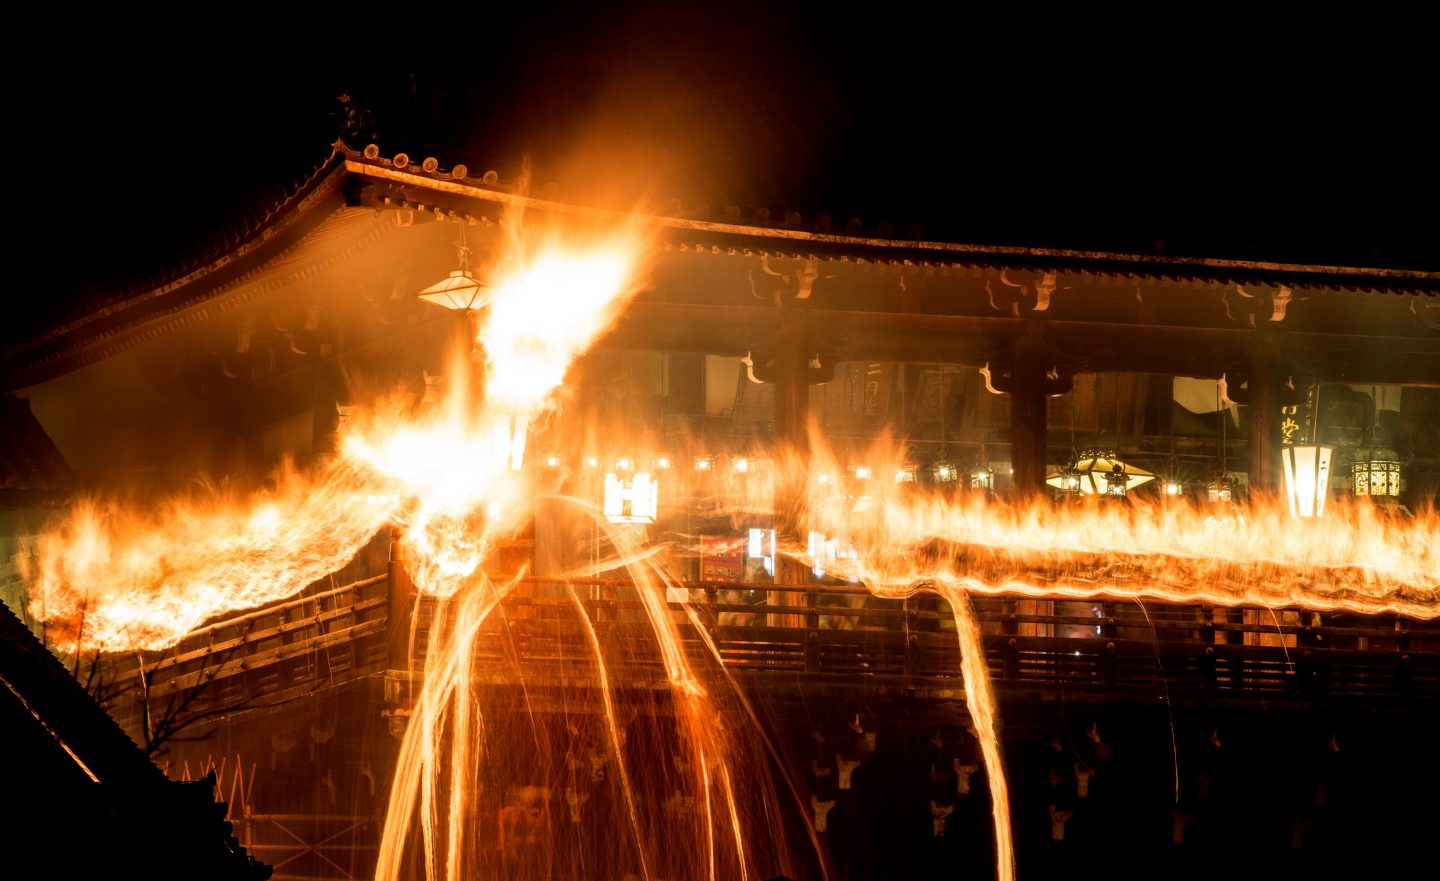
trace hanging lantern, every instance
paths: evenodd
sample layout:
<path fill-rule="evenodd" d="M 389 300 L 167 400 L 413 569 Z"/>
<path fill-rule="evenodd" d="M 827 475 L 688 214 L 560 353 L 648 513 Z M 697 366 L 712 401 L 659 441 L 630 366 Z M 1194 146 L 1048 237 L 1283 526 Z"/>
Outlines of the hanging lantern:
<path fill-rule="evenodd" d="M 1400 494 L 1401 466 L 1397 453 L 1387 448 L 1376 446 L 1362 452 L 1360 459 L 1352 464 L 1351 475 L 1353 494 L 1357 496 L 1368 496 L 1378 498 L 1395 498 Z"/>
<path fill-rule="evenodd" d="M 993 468 L 987 463 L 983 463 L 970 472 L 970 486 L 972 490 L 988 492 L 993 491 L 995 473 Z"/>
<path fill-rule="evenodd" d="M 1227 474 L 1223 473 L 1218 475 L 1207 484 L 1207 500 L 1213 504 L 1227 504 L 1231 502 L 1233 497 L 1233 479 Z"/>
<path fill-rule="evenodd" d="M 446 278 L 422 290 L 417 296 L 421 299 L 450 310 L 463 311 L 472 311 L 483 307 L 488 300 L 487 293 L 488 285 L 476 278 L 465 268 L 451 272 Z"/>
<path fill-rule="evenodd" d="M 1084 494 L 1081 475 L 1071 465 L 1065 465 L 1058 472 L 1047 477 L 1047 484 L 1058 488 L 1062 496 L 1079 496 Z"/>
<path fill-rule="evenodd" d="M 1114 452 L 1089 450 L 1081 453 L 1077 459 L 1047 476 L 1046 483 L 1066 494 L 1124 496 L 1133 488 L 1154 479 L 1153 473 L 1125 463 L 1119 459 Z"/>
<path fill-rule="evenodd" d="M 1357 496 L 1367 496 L 1380 500 L 1397 498 L 1400 492 L 1401 468 L 1398 453 L 1386 447 L 1380 416 L 1385 389 L 1375 385 L 1372 390 L 1372 399 L 1374 403 L 1374 423 L 1371 431 L 1369 447 L 1359 451 L 1358 459 L 1351 466 L 1352 493 Z"/>
<path fill-rule="evenodd" d="M 1322 517 L 1328 490 L 1332 457 L 1335 449 L 1333 445 L 1307 443 L 1285 446 L 1282 450 L 1286 493 L 1292 515 L 1300 517 Z"/>
<path fill-rule="evenodd" d="M 475 277 L 471 272 L 468 265 L 470 250 L 464 243 L 464 229 L 462 225 L 462 243 L 459 249 L 459 269 L 450 272 L 447 277 L 421 291 L 418 295 L 420 299 L 450 310 L 470 312 L 484 307 L 488 301 L 489 285 Z"/>
<path fill-rule="evenodd" d="M 959 473 L 956 465 L 948 460 L 942 458 L 936 461 L 932 466 L 932 472 L 935 482 L 943 484 L 950 484 L 955 482 L 958 478 Z"/>
<path fill-rule="evenodd" d="M 1129 477 L 1122 462 L 1114 462 L 1109 472 L 1101 472 L 1105 482 L 1104 489 L 1105 496 L 1124 496 L 1128 490 Z"/>
<path fill-rule="evenodd" d="M 637 473 L 630 477 L 621 477 L 614 472 L 605 474 L 603 513 L 609 522 L 624 523 L 654 523 L 658 512 L 658 483 L 646 472 Z"/>

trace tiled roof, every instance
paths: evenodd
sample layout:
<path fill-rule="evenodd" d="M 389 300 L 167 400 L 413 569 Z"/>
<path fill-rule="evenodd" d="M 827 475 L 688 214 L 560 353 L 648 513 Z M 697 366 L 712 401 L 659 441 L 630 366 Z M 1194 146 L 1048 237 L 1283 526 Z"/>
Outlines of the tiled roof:
<path fill-rule="evenodd" d="M 172 783 L 6 605 L 0 602 L 0 747 L 10 759 L 0 787 L 0 828 L 23 848 L 6 856 L 7 865 L 31 861 L 48 876 L 91 877 L 202 878 L 260 881 L 270 876 L 271 868 L 254 860 L 231 838 L 224 822 L 225 806 L 215 801 L 213 777 L 196 783 Z M 41 877 L 23 873 L 15 877 Z"/>
<path fill-rule="evenodd" d="M 0 698 L 20 704 L 31 717 L 31 724 L 53 739 L 69 764 L 87 769 L 84 775 L 100 782 L 134 785 L 154 785 L 165 782 L 166 777 L 92 697 L 6 604 L 0 603 L 0 673 L 6 683 L 0 687 Z M 26 772 L 40 775 L 53 769 L 37 767 L 32 763 Z M 69 767 L 52 770 L 69 773 Z"/>
<path fill-rule="evenodd" d="M 806 218 L 796 211 L 730 206 L 717 210 L 707 204 L 686 205 L 673 200 L 652 217 L 674 243 L 723 253 L 847 259 L 902 264 L 1013 267 L 1073 270 L 1097 274 L 1258 284 L 1271 283 L 1369 292 L 1440 294 L 1440 272 L 1348 264 L 1327 265 L 1090 250 L 1066 247 L 926 240 L 923 228 L 914 225 L 901 232 L 883 220 L 872 228 L 853 218 L 841 224 L 827 214 Z M 547 185 L 526 193 L 491 169 L 477 175 L 464 165 L 446 166 L 432 156 L 417 162 L 403 151 L 388 157 L 373 143 L 360 152 L 337 142 L 349 172 L 389 184 L 405 194 L 404 207 L 443 215 L 456 211 L 457 198 L 600 218 L 610 213 L 620 220 L 624 213 L 567 203 L 564 194 Z"/>
<path fill-rule="evenodd" d="M 0 351 L 0 385 L 18 389 L 104 358 L 214 311 L 267 267 L 274 267 L 296 244 L 320 231 L 346 207 L 402 208 L 491 222 L 509 205 L 539 212 L 624 219 L 627 214 L 566 202 L 565 195 L 546 185 L 527 192 L 492 170 L 480 171 L 459 164 L 448 166 L 430 156 L 418 161 L 402 152 L 385 156 L 376 144 L 359 151 L 337 141 L 328 160 L 309 178 L 262 215 L 235 226 L 232 234 L 217 239 L 211 248 L 184 257 L 163 283 L 129 288 L 79 316 Z M 902 235 L 883 222 L 872 227 L 819 214 L 808 219 L 795 212 L 733 206 L 721 208 L 672 202 L 651 215 L 668 246 L 704 250 L 718 254 L 787 256 L 915 266 L 1060 270 L 1111 277 L 1315 288 L 1327 291 L 1434 295 L 1440 292 L 1440 272 L 1348 264 L 1324 265 L 930 240 L 923 239 L 923 230 L 908 227 Z M 243 168 L 246 158 L 222 158 L 219 174 L 227 162 Z"/>

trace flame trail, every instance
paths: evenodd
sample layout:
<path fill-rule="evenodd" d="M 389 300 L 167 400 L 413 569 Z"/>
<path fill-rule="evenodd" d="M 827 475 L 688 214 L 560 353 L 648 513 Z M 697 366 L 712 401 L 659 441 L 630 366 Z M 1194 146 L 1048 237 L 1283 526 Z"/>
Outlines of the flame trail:
<path fill-rule="evenodd" d="M 177 497 L 152 510 L 109 502 L 83 503 L 39 539 L 33 559 L 22 559 L 33 614 L 44 623 L 61 651 L 164 649 L 213 616 L 285 598 L 345 564 L 386 522 L 402 522 L 417 585 L 429 595 L 450 595 L 478 568 L 494 535 L 512 530 L 528 516 L 527 487 L 512 470 L 522 455 L 525 428 L 554 404 L 551 397 L 572 361 L 596 342 L 639 289 L 643 275 L 644 233 L 635 228 L 567 239 L 555 234 L 534 245 L 518 235 L 478 335 L 488 369 L 485 396 L 480 398 L 468 371 L 451 371 L 444 405 L 418 414 L 391 400 L 363 412 L 342 439 L 342 454 L 318 472 L 282 471 L 277 489 L 238 499 L 217 492 L 202 501 Z M 497 450 L 494 427 L 502 421 L 514 430 L 509 449 Z"/>
<path fill-rule="evenodd" d="M 997 861 L 997 878 L 1001 881 L 1013 881 L 1015 870 L 1008 790 L 1000 749 L 997 703 L 986 663 L 980 629 L 971 607 L 969 595 L 959 586 L 943 584 L 938 586 L 942 595 L 949 601 L 957 627 L 961 653 L 961 661 L 967 708 L 974 722 L 984 759 L 992 802 Z"/>
<path fill-rule="evenodd" d="M 969 592 L 1053 598 L 1139 598 L 1230 606 L 1248 604 L 1435 618 L 1440 612 L 1440 516 L 1430 510 L 1405 518 L 1389 515 L 1368 504 L 1334 504 L 1324 518 L 1298 524 L 1279 501 L 1261 499 L 1246 507 L 1216 508 L 1185 503 L 1155 504 L 1132 498 L 1110 504 L 1092 497 L 1082 504 L 1054 504 L 1041 499 L 1010 503 L 972 494 L 956 496 L 877 479 L 845 482 L 834 478 L 812 489 L 809 514 L 813 541 L 791 553 L 884 595 L 900 594 L 937 579 L 963 582 Z M 819 476 L 844 474 L 818 438 Z M 885 450 L 879 449 L 871 460 L 885 466 Z M 894 473 L 874 466 L 875 474 Z M 891 470 L 904 463 L 890 459 Z"/>
<path fill-rule="evenodd" d="M 216 490 L 203 500 L 177 499 L 155 512 L 129 510 L 113 502 L 86 501 L 76 505 L 66 518 L 38 539 L 33 558 L 20 557 L 34 616 L 47 624 L 47 634 L 62 651 L 97 649 L 109 652 L 170 647 L 210 617 L 235 609 L 246 608 L 285 598 L 347 563 L 393 514 L 393 504 L 374 501 L 381 484 L 346 461 L 333 463 L 315 482 L 292 470 L 282 474 L 277 488 L 240 502 Z"/>
<path fill-rule="evenodd" d="M 401 876 L 416 832 L 426 878 L 473 878 L 489 841 L 473 822 L 481 797 L 477 768 L 499 752 L 488 740 L 473 667 L 475 648 L 494 610 L 520 579 L 493 581 L 482 569 L 496 541 L 532 516 L 534 488 L 521 472 L 528 428 L 544 421 L 570 365 L 609 327 L 640 287 L 643 237 L 631 229 L 575 241 L 522 238 L 511 223 L 512 246 L 474 336 L 484 365 L 483 388 L 468 366 L 451 374 L 443 404 L 418 412 L 398 402 L 380 402 L 347 428 L 338 458 L 313 472 L 284 471 L 273 489 L 240 499 L 218 492 L 203 500 L 176 499 L 148 512 L 111 502 L 86 502 L 39 539 L 33 559 L 22 560 L 33 610 L 62 650 L 161 650 L 215 615 L 283 599 L 343 565 L 387 522 L 404 527 L 403 552 L 413 581 L 437 607 L 421 683 L 394 776 L 377 879 Z M 893 474 L 901 462 L 882 453 L 848 479 L 818 438 L 816 463 L 779 463 L 768 479 L 789 485 L 815 475 L 803 521 L 811 534 L 804 546 L 776 550 L 892 598 L 932 585 L 951 602 L 959 636 L 967 702 L 981 740 L 994 809 L 998 877 L 1013 879 L 1014 857 L 995 703 L 969 598 L 975 594 L 1275 606 L 1434 618 L 1440 615 L 1440 521 L 1432 511 L 1401 520 L 1364 505 L 1339 505 L 1299 530 L 1281 506 L 1266 502 L 1224 511 L 1187 505 L 1002 503 L 924 491 L 867 476 Z M 789 861 L 782 836 L 763 826 L 772 801 L 762 748 L 731 722 L 744 697 L 710 685 L 701 661 L 687 657 L 666 593 L 677 581 L 627 532 L 602 524 L 615 555 L 600 568 L 627 567 L 659 654 L 675 719 L 673 774 L 650 773 L 628 762 L 600 639 L 571 585 L 566 590 L 580 614 L 604 694 L 607 739 L 620 779 L 635 860 L 647 881 L 670 875 L 678 853 L 712 879 L 745 878 Z M 678 786 L 664 810 L 697 826 L 676 831 L 635 795 L 642 783 Z M 732 494 L 742 511 L 774 511 L 774 487 L 754 474 Z"/>
<path fill-rule="evenodd" d="M 650 879 L 652 875 L 643 844 L 643 835 L 628 767 L 624 762 L 623 749 L 619 739 L 619 721 L 614 705 L 607 668 L 603 661 L 603 653 L 598 636 L 571 584 L 566 584 L 566 591 L 577 611 L 596 658 L 602 699 L 605 709 L 608 740 L 621 777 L 621 785 L 628 818 L 634 838 L 643 879 Z"/>
<path fill-rule="evenodd" d="M 482 574 L 442 606 L 432 628 L 432 647 L 425 657 L 421 690 L 414 700 L 413 721 L 406 729 L 400 750 L 376 872 L 376 878 L 399 878 L 407 840 L 418 799 L 427 878 L 441 877 L 437 870 L 440 817 L 438 791 L 447 788 L 441 772 L 449 759 L 451 768 L 468 766 L 473 733 L 471 713 L 459 710 L 469 708 L 473 646 L 482 625 L 514 582 L 498 588 Z M 464 834 L 453 826 L 465 815 L 462 809 L 447 819 L 446 877 L 454 878 L 461 862 L 460 836 Z M 464 794 L 461 786 L 452 779 L 450 805 Z M 459 751 L 458 757 L 442 755 L 441 746 L 448 741 Z M 459 693 L 465 695 L 453 707 L 452 702 Z"/>

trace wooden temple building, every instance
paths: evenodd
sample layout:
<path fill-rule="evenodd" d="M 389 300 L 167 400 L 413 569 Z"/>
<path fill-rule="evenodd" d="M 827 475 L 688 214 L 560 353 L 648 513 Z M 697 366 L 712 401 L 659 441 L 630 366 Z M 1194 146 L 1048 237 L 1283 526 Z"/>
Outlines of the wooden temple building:
<path fill-rule="evenodd" d="M 566 408 L 619 422 L 583 449 L 545 450 L 574 459 L 638 454 L 604 438 L 640 438 L 682 464 L 809 450 L 811 425 L 853 467 L 890 436 L 923 480 L 953 480 L 968 492 L 972 471 L 989 470 L 984 490 L 1011 499 L 1052 493 L 1046 478 L 1094 449 L 1158 477 L 1133 493 L 1202 495 L 1217 477 L 1236 495 L 1279 494 L 1287 419 L 1335 447 L 1333 495 L 1351 494 L 1350 465 L 1384 446 L 1401 465 L 1396 517 L 1434 509 L 1440 492 L 1440 272 L 925 242 L 827 218 L 674 204 L 655 211 L 646 287 L 567 381 Z M 1121 877 L 1207 871 L 1237 863 L 1324 873 L 1362 858 L 1398 871 L 1430 822 L 1406 798 L 1435 799 L 1430 743 L 1440 716 L 1440 625 L 1399 616 L 1314 615 L 1309 610 L 998 599 L 977 604 L 999 699 L 1015 807 L 1020 877 L 1050 877 L 1069 861 L 1090 861 Z M 0 355 L 6 400 L 33 413 L 32 445 L 6 440 L 6 540 L 15 554 L 78 492 L 181 492 L 201 473 L 256 486 L 286 457 L 303 467 L 331 455 L 344 409 L 400 387 L 419 397 L 442 371 L 455 316 L 415 295 L 453 270 L 462 245 L 479 267 L 504 249 L 506 212 L 605 220 L 605 212 L 567 203 L 563 194 L 521 192 L 491 172 L 338 143 L 330 159 L 264 218 L 236 230 L 160 282 L 141 286 Z M 346 567 L 289 599 L 215 620 L 171 650 L 108 660 L 108 710 L 173 780 L 214 777 L 239 842 L 280 879 L 371 878 L 389 781 L 410 698 L 414 596 L 388 530 Z M 958 778 L 974 768 L 953 623 L 936 595 L 893 601 L 773 558 L 765 532 L 788 524 L 764 516 L 741 528 L 675 498 L 652 529 L 700 542 L 701 555 L 681 562 L 727 666 L 765 711 L 782 754 L 839 754 L 870 732 L 869 768 L 838 792 L 797 764 L 801 789 L 837 806 L 822 837 L 843 879 L 931 877 L 925 871 L 987 872 L 988 816 Z M 526 687 L 530 710 L 559 705 L 578 623 L 542 589 L 574 550 L 544 521 L 513 537 L 503 564 L 530 572 L 504 635 L 481 641 L 488 688 Z M 628 601 L 622 576 L 591 584 L 588 611 L 617 640 L 638 639 L 614 612 Z M 664 674 L 638 650 L 625 674 L 640 687 Z M 12 573 L 4 597 L 24 616 L 23 584 Z"/>

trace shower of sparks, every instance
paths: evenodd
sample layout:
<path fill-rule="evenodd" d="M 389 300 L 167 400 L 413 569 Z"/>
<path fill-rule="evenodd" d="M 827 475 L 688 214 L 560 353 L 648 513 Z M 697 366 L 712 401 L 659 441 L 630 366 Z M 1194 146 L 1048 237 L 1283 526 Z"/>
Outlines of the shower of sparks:
<path fill-rule="evenodd" d="M 536 475 L 524 467 L 525 434 L 544 417 L 570 366 L 620 315 L 644 279 L 645 236 L 629 231 L 596 239 L 528 245 L 517 236 L 475 330 L 475 355 L 457 361 L 443 401 L 423 408 L 392 400 L 361 409 L 346 426 L 338 456 L 316 472 L 283 472 L 270 490 L 241 498 L 219 492 L 144 510 L 94 501 L 79 505 L 42 537 L 24 564 L 32 610 L 61 651 L 163 650 L 214 616 L 286 598 L 348 562 L 384 525 L 399 525 L 406 568 L 421 593 L 438 600 L 423 676 L 400 751 L 377 878 L 401 876 L 412 829 L 419 829 L 426 878 L 479 878 L 487 842 L 471 821 L 479 794 L 469 786 L 489 746 L 470 673 L 476 635 L 516 582 L 494 583 L 482 568 L 495 541 L 533 517 Z M 1338 610 L 1434 618 L 1440 586 L 1440 524 L 1433 512 L 1397 519 L 1366 505 L 1337 505 L 1323 518 L 1297 525 L 1279 505 L 1208 509 L 1185 504 L 1004 502 L 924 488 L 901 456 L 874 450 L 866 467 L 843 468 L 816 437 L 814 458 L 796 465 L 738 459 L 726 470 L 701 457 L 693 474 L 743 516 L 774 511 L 775 486 L 810 487 L 798 520 L 805 535 L 769 535 L 770 556 L 787 556 L 891 598 L 931 588 L 949 600 L 956 617 L 968 703 L 980 736 L 994 804 L 999 877 L 1013 878 L 1013 854 L 994 700 L 968 596 L 1002 593 L 1047 598 L 1107 598 Z M 606 746 L 619 771 L 627 816 L 622 849 L 647 880 L 683 850 L 699 878 L 744 878 L 788 865 L 780 833 L 770 827 L 775 806 L 762 749 L 726 716 L 735 699 L 712 687 L 683 649 L 668 597 L 679 583 L 631 533 L 613 529 L 609 540 L 619 556 L 604 565 L 627 568 L 656 639 L 679 728 L 668 818 L 637 800 L 632 788 L 655 777 L 625 763 L 618 709 L 605 697 Z M 602 682 L 608 682 L 601 642 L 592 628 L 587 642 Z M 665 480 L 686 481 L 675 468 Z"/>
<path fill-rule="evenodd" d="M 593 344 L 636 293 L 643 278 L 644 237 L 635 230 L 579 241 L 550 240 L 543 248 L 518 248 L 508 275 L 497 287 L 477 333 L 487 364 L 486 389 L 481 395 L 468 367 L 452 371 L 443 403 L 418 412 L 396 401 L 360 410 L 346 428 L 339 457 L 319 472 L 286 471 L 275 490 L 240 498 L 218 492 L 200 501 L 187 497 L 150 509 L 97 502 L 81 504 L 39 539 L 33 557 L 22 560 L 34 614 L 60 651 L 157 649 L 175 645 L 187 633 L 214 616 L 285 598 L 345 564 L 387 523 L 401 524 L 413 580 L 425 594 L 449 596 L 478 568 L 495 536 L 515 530 L 529 516 L 528 489 L 515 470 L 516 449 L 496 449 L 495 425 L 525 426 L 545 412 L 570 363 Z"/>

